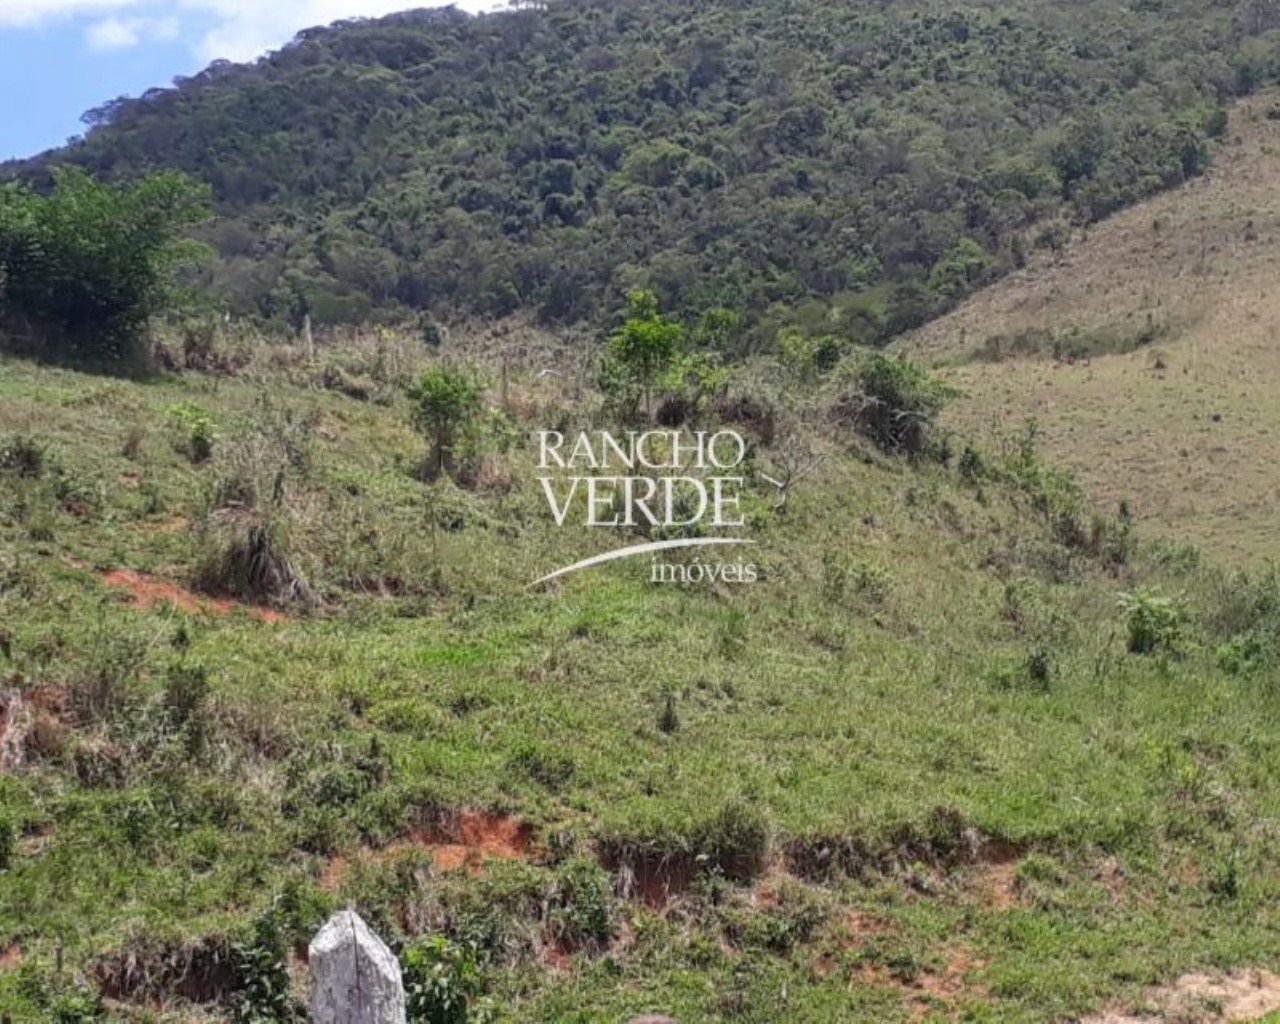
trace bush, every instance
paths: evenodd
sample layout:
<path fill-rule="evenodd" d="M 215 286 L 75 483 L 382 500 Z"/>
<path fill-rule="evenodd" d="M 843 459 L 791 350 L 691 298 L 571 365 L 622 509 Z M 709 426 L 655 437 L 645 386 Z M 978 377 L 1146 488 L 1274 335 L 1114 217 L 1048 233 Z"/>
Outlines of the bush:
<path fill-rule="evenodd" d="M 237 994 L 231 1017 L 234 1024 L 261 1024 L 287 1022 L 297 1020 L 289 993 L 289 977 L 286 965 L 287 943 L 280 916 L 273 905 L 255 921 L 251 934 L 242 941 L 232 944 Z"/>
<path fill-rule="evenodd" d="M 611 404 L 627 418 L 634 416 L 637 405 L 642 402 L 646 421 L 652 417 L 652 393 L 674 369 L 685 342 L 685 333 L 680 324 L 660 316 L 657 295 L 650 291 L 636 290 L 628 293 L 626 317 L 622 326 L 609 337 L 604 361 L 601 369 L 600 386 Z"/>
<path fill-rule="evenodd" d="M 35 439 L 21 435 L 15 435 L 0 445 L 0 472 L 26 478 L 37 478 L 42 475 L 46 462 L 45 450 Z"/>
<path fill-rule="evenodd" d="M 212 457 L 216 434 L 212 415 L 201 407 L 189 402 L 179 402 L 167 407 L 166 414 L 177 435 L 175 447 L 193 463 L 198 464 L 206 462 Z"/>
<path fill-rule="evenodd" d="M 761 812 L 741 800 L 735 800 L 725 805 L 716 817 L 702 827 L 696 843 L 700 855 L 706 859 L 707 865 L 730 879 L 741 880 L 752 878 L 762 866 L 769 842 L 769 827 Z"/>
<path fill-rule="evenodd" d="M 17 846 L 17 829 L 13 821 L 7 816 L 0 816 L 0 871 L 7 871 L 12 865 Z"/>
<path fill-rule="evenodd" d="M 549 901 L 549 916 L 552 933 L 561 944 L 572 948 L 583 947 L 600 948 L 614 936 L 615 924 L 611 894 L 612 886 L 611 878 L 595 859 L 587 857 L 574 857 L 565 862 L 557 872 L 557 879 Z"/>
<path fill-rule="evenodd" d="M 853 387 L 839 399 L 835 411 L 838 419 L 849 424 L 886 452 L 916 457 L 925 454 L 934 443 L 933 433 L 938 414 L 956 391 L 930 377 L 921 367 L 907 360 L 891 358 L 878 353 L 864 360 L 856 369 Z"/>
<path fill-rule="evenodd" d="M 277 521 L 263 518 L 231 525 L 225 540 L 215 542 L 197 567 L 194 580 L 199 589 L 258 603 L 279 605 L 297 601 L 312 603 L 313 596 L 307 581 L 294 566 L 281 527 Z"/>
<path fill-rule="evenodd" d="M 435 935 L 407 946 L 401 957 L 407 1001 L 407 1016 L 411 1024 L 481 1024 L 492 1019 L 492 1015 L 480 1000 L 484 987 L 478 963 L 478 951 L 474 945 L 457 943 L 443 936 Z"/>
<path fill-rule="evenodd" d="M 1148 655 L 1162 651 L 1171 654 L 1180 653 L 1184 634 L 1185 617 L 1183 609 L 1179 602 L 1150 590 L 1142 589 L 1120 595 L 1120 607 L 1126 618 L 1127 632 L 1127 648 L 1130 653 Z"/>
<path fill-rule="evenodd" d="M 446 364 L 426 369 L 409 390 L 414 425 L 426 435 L 431 447 L 426 467 L 432 477 L 454 472 L 456 448 L 460 442 L 476 424 L 481 408 L 482 386 L 476 373 L 469 368 L 451 366 Z"/>
<path fill-rule="evenodd" d="M 80 168 L 53 168 L 53 190 L 45 196 L 14 183 L 0 188 L 0 305 L 10 320 L 19 320 L 37 332 L 36 355 L 74 358 L 133 373 L 150 363 L 144 335 L 145 323 L 173 297 L 173 273 L 193 248 L 182 240 L 186 230 L 208 215 L 209 190 L 176 171 L 159 172 L 127 184 L 101 184 Z"/>

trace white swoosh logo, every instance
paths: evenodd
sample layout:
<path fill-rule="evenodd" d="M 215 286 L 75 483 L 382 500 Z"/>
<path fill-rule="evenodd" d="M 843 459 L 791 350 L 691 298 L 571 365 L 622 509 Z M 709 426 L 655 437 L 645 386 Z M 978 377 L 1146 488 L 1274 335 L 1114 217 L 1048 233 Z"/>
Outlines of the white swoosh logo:
<path fill-rule="evenodd" d="M 580 570 L 611 561 L 648 553 L 682 548 L 702 546 L 756 544 L 753 540 L 733 538 L 690 538 L 646 543 L 612 551 L 591 557 L 556 571 L 537 580 L 527 586 L 532 587 Z"/>

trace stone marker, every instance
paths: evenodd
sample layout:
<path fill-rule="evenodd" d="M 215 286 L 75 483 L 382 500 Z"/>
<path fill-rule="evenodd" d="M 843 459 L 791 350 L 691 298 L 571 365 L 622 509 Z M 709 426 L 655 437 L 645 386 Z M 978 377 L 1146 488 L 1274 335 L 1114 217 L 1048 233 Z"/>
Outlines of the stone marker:
<path fill-rule="evenodd" d="M 310 943 L 308 957 L 313 983 L 311 1006 L 313 1024 L 406 1024 L 406 1003 L 399 963 L 391 951 L 353 910 L 338 912 L 323 926 Z"/>

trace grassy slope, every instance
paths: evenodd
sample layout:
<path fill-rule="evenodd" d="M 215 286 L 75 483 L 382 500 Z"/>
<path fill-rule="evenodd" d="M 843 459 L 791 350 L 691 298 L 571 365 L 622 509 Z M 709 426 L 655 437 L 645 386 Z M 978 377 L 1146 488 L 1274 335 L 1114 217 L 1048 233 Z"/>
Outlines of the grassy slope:
<path fill-rule="evenodd" d="M 1195 967 L 1275 966 L 1280 751 L 1273 692 L 1261 678 L 1222 676 L 1207 649 L 1179 661 L 1126 656 L 1115 607 L 1117 591 L 1161 574 L 1149 565 L 1113 573 L 1053 543 L 1024 495 L 996 482 L 974 489 L 943 469 L 914 469 L 842 448 L 797 489 L 785 518 L 752 501 L 767 581 L 747 589 L 656 587 L 626 563 L 574 577 L 553 593 L 526 591 L 525 582 L 585 551 L 580 532 L 550 529 L 525 447 L 506 456 L 512 492 L 448 499 L 465 528 L 429 535 L 420 487 L 406 472 L 421 451 L 400 407 L 380 407 L 289 383 L 283 373 L 128 384 L 10 361 L 0 363 L 0 439 L 19 431 L 42 439 L 85 501 L 60 508 L 45 483 L 0 479 L 0 619 L 13 636 L 9 686 L 35 706 L 44 687 L 75 702 L 107 678 L 111 707 L 43 745 L 0 781 L 0 799 L 21 834 L 12 864 L 0 877 L 0 945 L 16 944 L 21 960 L 0 975 L 0 1007 L 18 1021 L 45 1020 L 56 947 L 65 946 L 69 975 L 120 949 L 138 952 L 150 970 L 200 937 L 232 934 L 285 891 L 301 939 L 327 907 L 351 901 L 390 939 L 435 926 L 483 936 L 492 948 L 491 988 L 511 1020 L 618 1020 L 647 1009 L 697 1020 L 1063 1020 Z M 227 466 L 193 467 L 173 449 L 167 407 L 193 401 L 214 413 L 222 453 L 256 430 L 265 394 L 273 409 L 312 414 L 312 461 L 288 485 L 301 564 L 333 594 L 328 612 L 268 625 L 243 612 L 224 619 L 136 607 L 95 580 L 95 569 L 123 566 L 186 582 L 198 555 L 202 493 Z M 655 849 L 679 865 L 698 852 L 717 858 L 704 826 L 743 801 L 768 821 L 772 849 L 761 877 L 736 884 L 705 878 L 670 903 L 617 902 L 617 937 L 605 952 L 555 950 L 541 903 L 563 883 L 565 850 Z M 442 807 L 512 812 L 536 825 L 539 855 L 470 875 L 440 875 L 423 855 L 387 845 Z M 198 757 L 166 725 L 159 699 L 180 623 L 190 638 L 184 662 L 206 666 L 213 683 Z M 332 585 L 335 567 L 364 562 L 402 577 L 401 597 L 360 596 Z M 1053 679 L 1043 688 L 1026 676 L 1033 651 L 1048 652 Z M 860 851 L 846 871 L 821 869 L 820 849 Z M 135 679 L 112 653 L 130 642 L 144 653 Z M 525 408 L 539 408 L 538 387 L 515 370 Z M 669 692 L 680 720 L 674 733 L 657 726 Z M 380 860 L 356 857 L 359 848 L 390 849 Z M 1164 582 L 1198 591 L 1198 575 Z"/>
<path fill-rule="evenodd" d="M 1280 378 L 1280 298 L 1275 287 L 1275 266 L 1280 244 L 1280 122 L 1266 117 L 1277 101 L 1272 93 L 1244 102 L 1234 109 L 1229 137 L 1208 176 L 1094 225 L 1056 259 L 1040 253 L 1025 270 L 979 295 L 903 344 L 907 350 L 956 364 L 948 374 L 968 395 L 951 409 L 952 422 L 970 433 L 987 433 L 995 422 L 1013 426 L 1034 415 L 1043 428 L 1044 449 L 1051 460 L 1074 471 L 1098 501 L 1112 507 L 1124 499 L 1153 533 L 1193 542 L 1231 561 L 1259 561 L 1280 555 L 1280 482 L 1274 460 Z M 989 364 L 967 360 L 990 337 L 1035 329 L 1133 336 L 1143 330 L 1149 319 L 1162 334 L 1150 347 L 1067 367 L 1044 357 Z"/>

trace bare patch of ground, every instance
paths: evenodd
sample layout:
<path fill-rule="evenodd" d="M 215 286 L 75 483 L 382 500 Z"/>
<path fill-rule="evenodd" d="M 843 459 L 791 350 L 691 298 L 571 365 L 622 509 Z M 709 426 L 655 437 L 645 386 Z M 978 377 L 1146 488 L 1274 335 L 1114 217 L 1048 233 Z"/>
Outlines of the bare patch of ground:
<path fill-rule="evenodd" d="M 967 949 L 959 948 L 948 951 L 941 968 L 923 970 L 912 978 L 904 979 L 882 965 L 864 965 L 855 969 L 851 980 L 869 986 L 892 989 L 899 994 L 908 1006 L 912 1020 L 923 1020 L 940 1012 L 949 1019 L 953 1012 L 968 1001 L 985 997 L 987 989 L 975 978 L 985 965 L 984 961 L 974 958 Z"/>
<path fill-rule="evenodd" d="M 394 860 L 408 851 L 424 851 L 438 870 L 448 872 L 464 870 L 477 874 L 489 860 L 527 860 L 537 855 L 532 826 L 513 817 L 489 812 L 462 811 L 449 826 L 417 829 L 378 850 L 363 849 L 350 854 L 337 854 L 326 863 L 319 880 L 322 886 L 332 891 L 338 889 L 353 862 L 378 864 Z"/>
<path fill-rule="evenodd" d="M 101 579 L 108 588 L 127 591 L 139 607 L 149 608 L 157 604 L 167 604 L 190 614 L 207 614 L 217 616 L 227 616 L 240 609 L 263 622 L 274 623 L 285 621 L 286 617 L 278 611 L 267 607 L 248 605 L 225 598 L 216 598 L 198 594 L 173 582 L 128 569 L 114 569 L 102 573 Z"/>
<path fill-rule="evenodd" d="M 1139 1013 L 1110 1012 L 1087 1018 L 1081 1024 L 1155 1024 L 1174 1020 L 1182 1024 L 1201 1024 L 1255 1021 L 1280 1008 L 1280 976 L 1263 971 L 1245 971 L 1226 976 L 1193 973 L 1182 976 L 1175 982 L 1152 992 L 1145 1007 Z"/>

